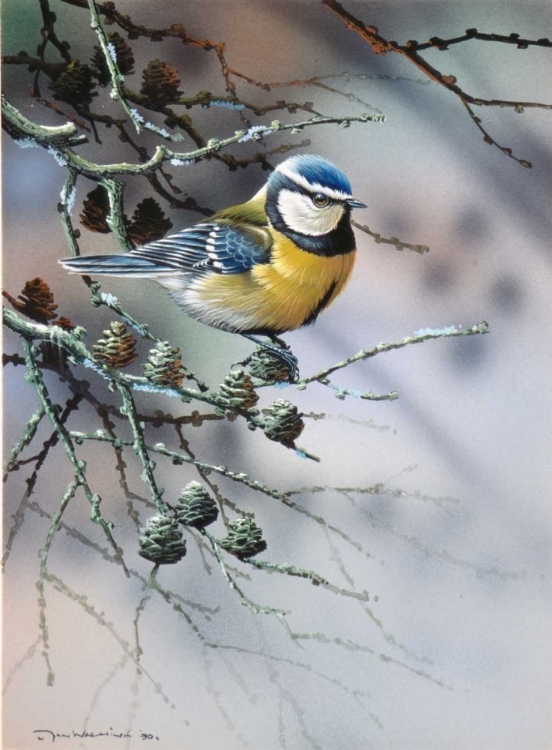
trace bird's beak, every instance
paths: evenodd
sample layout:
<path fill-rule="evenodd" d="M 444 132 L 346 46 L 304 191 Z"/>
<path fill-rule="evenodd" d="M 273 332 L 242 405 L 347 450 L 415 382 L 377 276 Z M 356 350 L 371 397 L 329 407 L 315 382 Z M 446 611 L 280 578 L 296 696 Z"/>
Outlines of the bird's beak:
<path fill-rule="evenodd" d="M 352 208 L 367 208 L 366 204 L 354 198 L 350 198 L 345 201 L 348 206 Z"/>

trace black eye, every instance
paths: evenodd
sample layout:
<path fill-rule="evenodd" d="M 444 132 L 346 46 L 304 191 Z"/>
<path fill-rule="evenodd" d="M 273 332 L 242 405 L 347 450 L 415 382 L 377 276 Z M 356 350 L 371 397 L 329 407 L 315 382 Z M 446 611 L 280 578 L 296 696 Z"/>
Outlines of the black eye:
<path fill-rule="evenodd" d="M 331 200 L 325 195 L 321 193 L 318 193 L 312 196 L 312 200 L 315 206 L 322 208 L 328 206 Z"/>

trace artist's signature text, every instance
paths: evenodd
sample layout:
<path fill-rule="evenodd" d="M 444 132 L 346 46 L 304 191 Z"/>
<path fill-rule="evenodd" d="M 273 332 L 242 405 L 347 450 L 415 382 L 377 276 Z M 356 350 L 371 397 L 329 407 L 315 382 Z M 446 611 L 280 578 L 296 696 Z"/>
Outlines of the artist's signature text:
<path fill-rule="evenodd" d="M 98 739 L 102 738 L 123 739 L 131 739 L 135 736 L 144 741 L 150 740 L 157 741 L 160 739 L 157 735 L 146 732 L 133 733 L 129 730 L 124 732 L 117 732 L 110 727 L 109 730 L 96 732 L 86 730 L 80 731 L 72 730 L 69 732 L 59 732 L 48 729 L 37 729 L 32 731 L 38 741 L 54 742 L 59 739 Z"/>

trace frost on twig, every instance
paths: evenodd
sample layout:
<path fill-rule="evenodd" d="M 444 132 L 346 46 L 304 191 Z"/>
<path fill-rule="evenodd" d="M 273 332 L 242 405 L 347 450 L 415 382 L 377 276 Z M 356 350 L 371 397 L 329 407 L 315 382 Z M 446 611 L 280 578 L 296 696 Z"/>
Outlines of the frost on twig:
<path fill-rule="evenodd" d="M 122 654 L 112 673 L 131 661 L 165 700 L 169 698 L 145 666 L 137 633 L 146 603 L 157 597 L 193 634 L 202 650 L 217 648 L 230 654 L 232 646 L 212 642 L 200 623 L 218 615 L 221 608 L 190 600 L 166 587 L 164 565 L 179 565 L 184 577 L 193 554 L 203 575 L 223 577 L 231 603 L 239 602 L 253 615 L 268 615 L 283 624 L 291 644 L 326 642 L 409 667 L 363 644 L 322 635 L 315 622 L 311 633 L 294 632 L 289 610 L 248 592 L 249 586 L 268 576 L 286 576 L 288 583 L 338 600 L 341 607 L 360 607 L 387 643 L 412 659 L 417 657 L 387 631 L 367 603 L 378 600 L 354 582 L 338 544 L 365 562 L 373 559 L 367 540 L 306 503 L 249 472 L 245 450 L 232 469 L 193 445 L 193 432 L 211 424 L 231 431 L 247 426 L 246 438 L 279 457 L 320 459 L 296 443 L 312 428 L 295 397 L 262 403 L 258 389 L 290 381 L 285 366 L 258 351 L 212 389 L 187 369 L 186 352 L 123 307 L 114 295 L 85 277 L 92 305 L 110 310 L 116 316 L 94 347 L 84 328 L 59 317 L 52 293 L 40 278 L 25 288 L 19 298 L 4 294 L 17 311 L 4 310 L 4 325 L 19 338 L 24 355 L 6 355 L 5 364 L 27 370 L 25 377 L 38 397 L 23 433 L 8 456 L 6 480 L 30 468 L 26 489 L 8 530 L 4 564 L 8 561 L 15 540 L 31 513 L 49 524 L 41 549 L 38 588 L 38 617 L 48 683 L 53 682 L 47 603 L 49 586 L 114 638 Z M 297 138 L 325 125 L 335 129 L 381 123 L 385 117 L 361 97 L 330 84 L 327 76 L 265 85 L 229 67 L 224 44 L 193 36 L 180 22 L 165 28 L 149 28 L 120 13 L 112 2 L 64 0 L 76 16 L 91 18 L 94 47 L 89 61 L 76 59 L 55 34 L 55 19 L 46 0 L 41 0 L 44 37 L 35 58 L 24 52 L 4 58 L 6 65 L 25 65 L 35 74 L 32 99 L 68 122 L 56 128 L 39 125 L 36 110 L 19 110 L 3 98 L 3 127 L 21 148 L 41 148 L 61 167 L 57 208 L 70 253 L 77 256 L 88 237 L 72 224 L 76 210 L 84 229 L 100 235 L 112 233 L 124 251 L 163 236 L 172 226 L 174 217 L 167 208 L 189 210 L 208 217 L 213 211 L 186 193 L 187 182 L 204 159 L 231 171 L 257 164 L 272 170 L 272 157 L 311 145 L 310 140 Z M 130 647 L 99 609 L 52 571 L 51 548 L 63 535 L 143 587 L 134 613 L 135 645 Z M 133 39 L 156 42 L 170 38 L 216 58 L 221 81 L 218 91 L 198 91 L 184 74 L 157 54 L 145 65 L 132 50 Z M 486 323 L 469 329 L 428 330 L 393 344 L 381 344 L 298 382 L 299 390 L 316 381 L 332 390 L 339 399 L 351 396 L 366 400 L 393 400 L 398 394 L 376 394 L 333 385 L 329 375 L 376 354 L 434 338 L 486 333 Z M 274 532 L 277 511 L 326 538 L 336 576 L 303 561 L 300 547 L 291 563 L 278 556 L 278 534 Z M 127 524 L 134 536 L 134 548 L 123 559 L 119 528 L 114 528 L 83 457 L 93 447 L 114 463 L 114 476 L 123 504 L 116 523 Z M 267 91 L 283 85 L 320 90 L 341 103 L 345 99 L 357 115 L 324 114 L 314 101 L 278 99 L 263 103 L 243 97 L 237 87 L 245 82 Z M 70 472 L 51 513 L 33 495 L 46 458 L 57 449 L 56 457 Z M 105 163 L 100 136 L 110 128 L 134 159 Z M 67 519 L 82 492 L 89 506 L 90 520 L 100 528 L 107 543 L 94 539 L 93 526 Z M 124 203 L 126 185 L 146 180 L 157 197 L 136 197 L 134 213 Z M 385 238 L 360 225 L 377 241 L 422 253 L 427 248 Z M 56 377 L 70 396 L 55 404 L 49 378 Z M 39 77 L 48 78 L 53 103 L 38 90 Z M 333 679 L 335 687 L 358 700 L 366 696 Z M 170 496 L 171 479 L 185 475 L 184 488 Z M 57 362 L 46 357 L 46 346 L 64 354 Z M 340 486 L 339 499 L 350 504 L 354 494 Z M 75 415 L 81 403 L 87 407 L 86 426 Z M 100 106 L 109 86 L 114 107 Z M 272 671 L 277 657 L 258 654 Z M 87 198 L 76 209 L 77 183 Z M 288 660 L 293 669 L 311 669 L 299 660 Z M 121 32 L 105 33 L 104 24 L 115 24 Z M 301 724 L 300 703 L 289 701 Z M 97 141 L 80 150 L 92 131 Z M 46 423 L 52 433 L 39 445 Z M 286 113 L 284 122 L 272 118 L 276 112 Z M 141 82 L 132 87 L 134 70 Z M 133 569 L 130 555 L 142 567 Z M 186 184 L 177 186 L 176 173 Z M 272 561 L 264 559 L 267 547 Z"/>
<path fill-rule="evenodd" d="M 489 327 L 486 321 L 468 328 L 450 326 L 439 329 L 428 328 L 420 330 L 398 342 L 388 343 L 382 343 L 369 350 L 361 350 L 348 358 L 307 377 L 300 378 L 296 385 L 300 389 L 304 389 L 311 383 L 316 382 L 336 390 L 337 398 L 343 398 L 347 395 L 370 400 L 393 400 L 397 398 L 396 392 L 379 397 L 369 393 L 356 392 L 342 389 L 336 389 L 328 378 L 328 376 L 357 362 L 369 359 L 381 353 L 402 348 L 434 339 L 485 334 L 489 332 Z"/>

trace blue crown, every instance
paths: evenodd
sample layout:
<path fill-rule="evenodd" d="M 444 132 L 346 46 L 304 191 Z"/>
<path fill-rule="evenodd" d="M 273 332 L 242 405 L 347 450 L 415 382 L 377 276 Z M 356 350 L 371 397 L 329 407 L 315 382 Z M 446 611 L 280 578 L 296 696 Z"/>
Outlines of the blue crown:
<path fill-rule="evenodd" d="M 351 185 L 345 174 L 335 165 L 326 159 L 316 155 L 295 155 L 284 162 L 286 169 L 295 173 L 306 180 L 309 184 L 313 184 L 317 183 L 322 186 L 350 195 L 352 191 Z"/>

